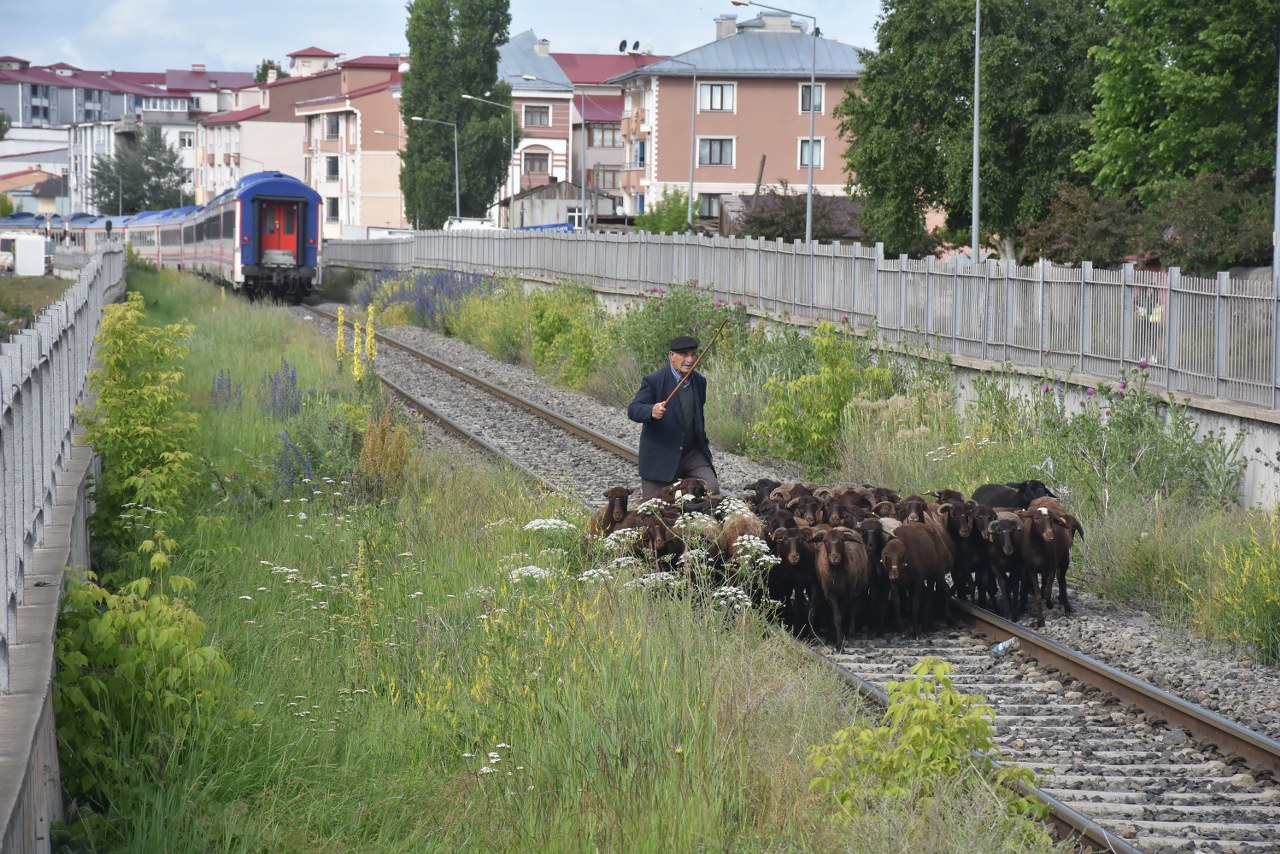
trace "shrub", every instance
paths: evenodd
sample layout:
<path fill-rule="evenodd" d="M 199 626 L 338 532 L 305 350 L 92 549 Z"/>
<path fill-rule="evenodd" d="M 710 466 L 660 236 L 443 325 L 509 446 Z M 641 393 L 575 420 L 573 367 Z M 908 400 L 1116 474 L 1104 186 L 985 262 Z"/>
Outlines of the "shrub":
<path fill-rule="evenodd" d="M 844 816 L 855 817 L 866 799 L 880 797 L 904 798 L 914 793 L 930 791 L 938 783 L 975 767 L 973 752 L 977 750 L 996 759 L 998 751 L 994 738 L 995 713 L 979 696 L 961 694 L 952 686 L 949 663 L 927 656 L 911 667 L 911 680 L 887 683 L 889 702 L 881 725 L 875 728 L 846 728 L 836 732 L 831 743 L 811 748 L 809 757 L 816 773 L 810 787 L 830 795 Z M 1010 810 L 1041 818 L 1046 811 L 1032 800 L 1009 795 Z M 1031 771 L 1006 766 L 994 773 L 998 781 L 1031 780 Z M 1029 820 L 1020 829 L 1028 840 L 1037 839 L 1044 833 Z"/>
<path fill-rule="evenodd" d="M 1245 647 L 1263 663 L 1273 666 L 1280 665 L 1280 533 L 1272 516 L 1252 527 L 1249 537 L 1242 541 L 1213 544 L 1205 549 L 1205 564 L 1215 569 L 1206 573 L 1198 588 L 1190 593 L 1192 623 L 1204 636 Z"/>
<path fill-rule="evenodd" d="M 447 333 L 446 320 L 461 300 L 468 296 L 492 293 L 495 289 L 494 280 L 484 276 L 447 271 L 415 270 L 404 272 L 392 270 L 381 270 L 371 276 L 355 294 L 355 302 L 363 308 L 372 304 L 379 315 L 391 310 L 397 318 L 410 317 L 417 325 Z M 383 319 L 383 325 L 392 325 L 390 321 Z"/>
<path fill-rule="evenodd" d="M 846 407 L 856 394 L 872 398 L 883 397 L 891 392 L 890 373 L 885 369 L 868 365 L 864 343 L 837 332 L 833 324 L 823 321 L 812 336 L 817 371 L 789 381 L 766 379 L 765 390 L 768 399 L 760 421 L 753 428 L 753 446 L 766 455 L 789 459 L 803 464 L 810 475 L 819 476 L 831 465 L 844 424 Z"/>
<path fill-rule="evenodd" d="M 130 292 L 124 302 L 106 306 L 97 341 L 101 366 L 88 374 L 96 395 L 93 407 L 78 412 L 86 431 L 86 440 L 103 458 L 103 473 L 94 478 L 95 513 L 92 522 L 96 547 L 126 546 L 130 536 L 120 514 L 127 505 L 138 505 L 169 513 L 179 509 L 195 480 L 190 464 L 190 439 L 196 429 L 195 414 L 182 408 L 188 398 L 181 388 L 183 373 L 180 364 L 188 352 L 186 342 L 194 327 L 184 322 L 157 328 L 145 325 L 143 299 L 138 292 Z"/>
<path fill-rule="evenodd" d="M 167 767 L 180 764 L 183 748 L 218 719 L 217 707 L 224 698 L 230 667 L 220 651 L 204 644 L 205 624 L 182 600 L 160 592 L 152 593 L 150 578 L 135 579 L 116 594 L 98 585 L 91 572 L 83 580 L 72 580 L 63 600 L 55 648 L 58 665 L 54 698 L 62 777 L 71 797 L 87 799 L 99 808 L 134 803 L 163 779 Z M 167 582 L 175 594 L 192 589 L 191 581 L 172 575 Z"/>

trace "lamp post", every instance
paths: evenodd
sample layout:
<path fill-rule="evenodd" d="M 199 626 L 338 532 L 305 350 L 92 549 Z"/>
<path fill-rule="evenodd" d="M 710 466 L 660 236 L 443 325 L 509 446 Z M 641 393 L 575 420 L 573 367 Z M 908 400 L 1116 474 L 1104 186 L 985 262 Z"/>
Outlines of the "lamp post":
<path fill-rule="evenodd" d="M 581 200 L 580 215 L 582 219 L 582 230 L 586 232 L 587 214 L 586 159 L 586 145 L 587 126 L 585 115 L 585 92 L 577 88 L 571 83 L 567 85 L 554 81 L 547 81 L 534 75 L 524 74 L 521 78 L 526 81 L 539 81 L 555 87 L 562 91 L 579 94 L 580 102 L 579 110 L 582 121 L 582 137 L 580 145 L 580 152 Z M 569 143 L 571 152 L 572 146 L 572 139 Z M 570 164 L 570 175 L 572 178 L 572 169 Z"/>
<path fill-rule="evenodd" d="M 507 227 L 511 229 L 516 183 L 515 173 L 516 161 L 514 145 L 514 122 L 516 111 L 514 107 L 510 105 L 467 94 L 462 94 L 462 99 L 480 102 L 507 109 L 511 114 L 511 122 L 509 144 L 511 159 L 511 191 L 508 203 Z"/>
<path fill-rule="evenodd" d="M 979 128 L 980 106 L 979 74 L 980 44 L 980 0 L 975 0 L 975 49 L 973 95 L 973 105 L 971 203 L 972 209 L 971 240 L 974 264 L 981 260 L 979 244 Z"/>
<path fill-rule="evenodd" d="M 816 48 L 820 33 L 815 16 L 769 5 L 750 0 L 730 0 L 735 6 L 756 6 L 785 14 L 794 15 L 810 19 L 813 23 L 811 68 L 809 98 L 808 182 L 806 205 L 806 220 L 805 241 L 810 242 L 812 238 L 812 223 L 814 184 L 815 105 L 817 97 L 816 82 Z"/>
<path fill-rule="evenodd" d="M 426 122 L 441 125 L 450 126 L 453 130 L 454 156 L 455 190 L 455 217 L 460 219 L 460 195 L 458 149 L 457 128 L 456 123 L 442 120 L 438 120 L 415 115 L 410 117 L 411 121 L 420 122 Z"/>

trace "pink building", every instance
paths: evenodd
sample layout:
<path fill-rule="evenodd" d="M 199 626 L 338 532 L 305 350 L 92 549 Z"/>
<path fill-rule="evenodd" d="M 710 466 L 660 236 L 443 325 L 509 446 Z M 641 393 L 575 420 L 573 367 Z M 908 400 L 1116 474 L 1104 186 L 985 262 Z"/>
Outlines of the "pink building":
<path fill-rule="evenodd" d="M 610 78 L 607 82 L 622 86 L 624 98 L 621 134 L 626 151 L 619 187 L 628 214 L 641 214 L 647 205 L 660 200 L 665 188 L 693 189 L 702 217 L 718 217 L 722 197 L 753 192 L 759 179 L 767 187 L 785 181 L 801 192 L 809 186 L 810 106 L 813 110 L 812 149 L 814 194 L 844 194 L 843 150 L 832 111 L 863 71 L 860 49 L 809 33 L 807 26 L 787 14 L 767 12 L 739 24 L 735 16 L 725 15 L 716 19 L 716 40 L 701 47 Z"/>

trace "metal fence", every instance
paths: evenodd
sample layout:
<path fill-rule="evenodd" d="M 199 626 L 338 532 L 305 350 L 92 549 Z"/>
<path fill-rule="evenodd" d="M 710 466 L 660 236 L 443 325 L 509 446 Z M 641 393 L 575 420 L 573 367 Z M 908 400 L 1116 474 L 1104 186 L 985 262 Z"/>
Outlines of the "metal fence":
<path fill-rule="evenodd" d="M 324 264 L 368 269 L 421 267 L 583 282 L 597 288 L 639 294 L 677 282 L 693 282 L 717 300 L 742 303 L 758 314 L 850 324 L 862 330 L 875 326 L 884 340 L 927 346 L 952 355 L 1060 374 L 1070 371 L 1102 379 L 1119 379 L 1123 372 L 1143 364 L 1149 371 L 1148 387 L 1276 409 L 1280 404 L 1280 364 L 1276 289 L 1270 280 L 1239 280 L 1222 273 L 1211 279 L 1184 277 L 1176 267 L 1166 272 L 1095 269 L 1089 262 L 1073 268 L 991 261 L 979 263 L 884 257 L 882 246 L 801 244 L 745 238 L 642 234 L 514 232 L 494 230 L 420 232 L 411 239 L 326 242 Z"/>
<path fill-rule="evenodd" d="M 8 693 L 10 682 L 10 648 L 22 641 L 17 620 L 23 599 L 25 571 L 32 565 L 33 551 L 41 543 L 43 526 L 62 473 L 62 461 L 71 449 L 75 407 L 82 399 L 104 304 L 117 298 L 124 282 L 125 261 L 123 252 L 113 251 L 92 258 L 60 300 L 43 310 L 32 326 L 0 346 L 0 510 L 0 676 L 0 693 Z"/>

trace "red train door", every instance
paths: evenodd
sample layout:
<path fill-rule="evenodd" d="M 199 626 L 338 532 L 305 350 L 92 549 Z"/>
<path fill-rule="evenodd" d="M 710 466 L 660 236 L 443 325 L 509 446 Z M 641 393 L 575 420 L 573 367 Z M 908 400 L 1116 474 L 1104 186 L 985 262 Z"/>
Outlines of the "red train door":
<path fill-rule="evenodd" d="M 296 203 L 277 201 L 262 201 L 259 213 L 260 233 L 260 244 L 262 249 L 261 263 L 265 266 L 296 266 L 298 262 L 298 236 Z"/>

